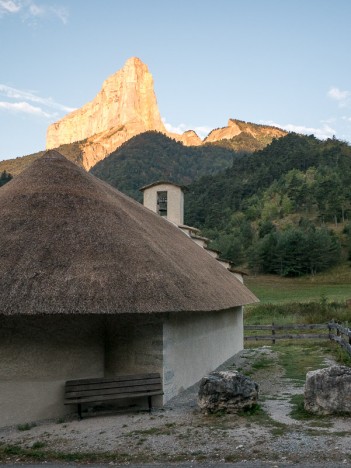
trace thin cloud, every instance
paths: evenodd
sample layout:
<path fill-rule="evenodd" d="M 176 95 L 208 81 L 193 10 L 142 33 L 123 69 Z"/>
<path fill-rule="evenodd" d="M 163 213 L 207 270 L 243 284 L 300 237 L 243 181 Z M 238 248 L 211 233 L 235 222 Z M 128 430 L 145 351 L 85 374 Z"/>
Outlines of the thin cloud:
<path fill-rule="evenodd" d="M 179 134 L 183 133 L 186 129 L 187 128 L 185 124 L 182 123 L 176 126 L 173 125 L 168 122 L 167 122 L 165 118 L 162 118 L 163 123 L 166 129 L 170 132 Z"/>
<path fill-rule="evenodd" d="M 50 113 L 46 112 L 41 108 L 36 106 L 32 106 L 32 105 L 26 102 L 21 102 L 11 103 L 3 101 L 0 101 L 0 109 L 13 112 L 29 114 L 33 116 L 43 117 L 51 119 L 57 117 L 57 113 Z"/>
<path fill-rule="evenodd" d="M 303 134 L 311 135 L 311 134 L 315 135 L 318 139 L 326 139 L 331 137 L 336 134 L 336 130 L 329 125 L 325 123 L 319 128 L 302 126 L 303 125 L 287 124 L 281 124 L 271 121 L 262 121 L 261 119 L 260 123 L 262 124 L 274 126 L 292 132 Z"/>
<path fill-rule="evenodd" d="M 209 133 L 212 129 L 210 127 L 204 126 L 196 126 L 194 127 L 181 123 L 176 126 L 173 125 L 168 122 L 167 122 L 165 118 L 161 118 L 167 130 L 172 133 L 181 134 L 188 130 L 192 130 L 196 132 L 201 139 L 204 139 Z"/>
<path fill-rule="evenodd" d="M 44 8 L 33 3 L 29 7 L 29 13 L 34 16 L 37 17 L 43 17 L 45 14 L 45 10 Z"/>
<path fill-rule="evenodd" d="M 38 19 L 45 19 L 56 18 L 64 24 L 67 24 L 69 15 L 68 9 L 64 7 L 52 5 L 52 6 L 37 3 L 32 0 L 0 0 L 0 18 L 7 14 L 18 14 L 23 21 L 30 24 L 36 24 Z"/>
<path fill-rule="evenodd" d="M 346 90 L 343 91 L 336 87 L 331 87 L 328 92 L 327 95 L 329 98 L 339 103 L 339 107 L 347 107 L 351 102 L 351 92 Z"/>
<path fill-rule="evenodd" d="M 50 9 L 51 13 L 59 19 L 63 24 L 67 24 L 69 16 L 69 14 L 68 10 L 64 7 L 51 7 Z"/>
<path fill-rule="evenodd" d="M 54 101 L 52 98 L 43 98 L 37 95 L 30 91 L 13 88 L 3 84 L 0 84 L 0 95 L 12 99 L 20 99 L 40 104 L 47 107 L 61 111 L 66 112 L 71 112 L 75 110 L 75 108 L 69 107 Z"/>
<path fill-rule="evenodd" d="M 197 126 L 196 128 L 195 126 L 193 130 L 198 134 L 201 139 L 204 139 L 211 131 L 213 129 L 207 126 Z"/>
<path fill-rule="evenodd" d="M 0 16 L 7 13 L 16 13 L 20 11 L 21 7 L 19 4 L 11 0 L 0 0 Z"/>

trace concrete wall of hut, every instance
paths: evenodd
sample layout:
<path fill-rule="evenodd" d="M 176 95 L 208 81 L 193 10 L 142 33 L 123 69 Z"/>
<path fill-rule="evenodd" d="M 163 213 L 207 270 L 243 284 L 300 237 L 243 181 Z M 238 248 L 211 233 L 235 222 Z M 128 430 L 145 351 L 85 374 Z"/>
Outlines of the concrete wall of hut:
<path fill-rule="evenodd" d="M 75 317 L 69 316 L 22 316 L 18 317 L 1 317 L 0 322 L 0 427 L 43 419 L 59 417 L 77 408 L 64 406 L 64 381 L 72 379 L 104 376 L 104 368 L 103 320 L 96 316 Z"/>
<path fill-rule="evenodd" d="M 204 376 L 215 369 L 243 348 L 243 310 L 241 306 L 227 311 L 200 313 L 185 313 L 169 314 L 164 323 L 164 370 L 163 374 L 164 396 L 164 402 L 166 402 L 181 391 L 196 383 Z"/>
<path fill-rule="evenodd" d="M 164 393 L 163 403 L 195 383 L 207 373 L 213 370 L 241 349 L 243 345 L 242 307 L 226 311 L 203 313 L 153 314 L 126 314 L 111 317 L 93 316 L 67 316 L 1 317 L 0 338 L 0 427 L 62 416 L 77 408 L 63 405 L 65 380 L 109 376 L 123 373 L 160 372 L 163 378 Z M 155 397 L 154 402 L 155 406 L 162 404 L 162 398 Z M 123 400 L 123 406 L 129 403 Z"/>
<path fill-rule="evenodd" d="M 105 377 L 112 377 L 119 374 L 125 374 L 159 372 L 162 377 L 163 367 L 163 333 L 162 316 L 154 314 L 120 314 L 106 319 L 105 354 Z M 126 407 L 130 405 L 143 407 L 147 407 L 147 397 L 135 399 L 125 399 L 114 402 L 114 406 L 121 406 Z M 154 407 L 162 406 L 163 402 L 162 396 L 153 396 L 152 403 Z"/>
<path fill-rule="evenodd" d="M 156 372 L 162 372 L 163 349 L 162 328 L 162 319 L 160 315 L 152 314 L 119 314 L 119 315 L 107 318 L 105 351 L 105 376 L 109 377 L 119 374 L 124 374 Z"/>

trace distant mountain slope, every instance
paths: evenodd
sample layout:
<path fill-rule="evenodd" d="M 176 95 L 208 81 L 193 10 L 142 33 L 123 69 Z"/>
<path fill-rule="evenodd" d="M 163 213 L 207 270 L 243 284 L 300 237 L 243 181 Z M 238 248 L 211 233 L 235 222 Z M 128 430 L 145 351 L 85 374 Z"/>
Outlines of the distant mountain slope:
<path fill-rule="evenodd" d="M 204 177 L 190 185 L 187 196 L 187 217 L 189 222 L 201 227 L 211 228 L 219 225 L 226 224 L 228 211 L 234 212 L 239 210 L 245 212 L 251 207 L 254 202 L 251 197 L 258 196 L 262 209 L 263 197 L 270 190 L 277 194 L 289 196 L 295 207 L 307 212 L 319 207 L 317 215 L 324 216 L 333 221 L 334 215 L 340 220 L 342 216 L 351 218 L 351 193 L 349 189 L 351 182 L 351 147 L 345 143 L 335 140 L 321 141 L 312 136 L 304 136 L 291 133 L 281 139 L 275 140 L 264 149 L 255 153 L 238 157 L 234 160 L 233 165 L 225 171 L 215 175 Z M 344 202 L 343 211 L 338 197 L 333 196 L 336 189 L 340 191 L 340 196 Z M 255 215 L 255 220 L 265 215 L 258 210 Z M 331 214 L 328 216 L 321 206 L 328 207 Z M 322 185 L 325 189 L 323 193 L 316 194 Z M 204 216 L 203 206 L 208 207 Z M 223 207 L 221 211 L 217 209 L 219 204 Z"/>
<path fill-rule="evenodd" d="M 146 132 L 132 138 L 91 169 L 91 173 L 104 180 L 120 190 L 136 199 L 141 200 L 139 188 L 145 185 L 162 179 L 182 184 L 187 184 L 206 174 L 214 174 L 231 166 L 235 153 L 231 150 L 210 145 L 192 147 L 184 145 L 158 132 Z"/>
<path fill-rule="evenodd" d="M 210 173 L 218 172 L 218 170 L 228 167 L 228 164 L 217 163 L 221 160 L 227 160 L 228 151 L 232 151 L 239 153 L 251 153 L 262 149 L 270 143 L 274 138 L 278 138 L 287 133 L 274 127 L 263 126 L 230 119 L 232 126 L 226 127 L 222 129 L 214 130 L 214 135 L 201 145 L 196 141 L 192 147 L 193 132 L 189 131 L 183 134 L 185 140 L 184 145 L 178 139 L 179 135 L 168 134 L 172 142 L 178 141 L 178 145 L 173 145 L 177 155 L 181 147 L 181 152 L 193 155 L 204 155 L 204 170 L 199 172 L 199 176 Z M 103 138 L 100 142 L 97 135 L 93 138 L 62 145 L 54 149 L 60 152 L 69 159 L 81 165 L 87 169 L 86 160 L 87 153 L 91 161 L 95 161 L 95 157 L 100 151 L 104 152 L 104 158 L 108 156 L 106 148 L 102 148 L 103 144 Z M 44 154 L 45 150 L 35 153 L 7 160 L 0 161 L 0 172 L 5 170 L 15 176 L 17 175 L 36 159 Z M 192 166 L 188 179 L 184 178 L 184 170 L 182 169 L 181 179 L 187 183 L 197 178 Z M 143 134 L 139 134 L 142 138 L 133 141 L 127 148 L 133 148 L 134 153 L 138 144 L 144 145 Z M 212 153 L 218 161 L 214 163 L 214 170 L 208 170 L 211 165 L 210 161 L 206 161 L 206 157 Z M 119 148 L 110 154 L 125 155 L 125 148 L 119 154 Z M 104 138 L 114 134 L 114 129 L 104 133 Z M 234 123 L 235 125 L 235 132 L 240 132 L 235 136 L 229 138 L 233 131 Z M 143 148 L 138 148 L 139 157 L 143 157 Z M 215 134 L 225 137 L 221 140 L 215 140 Z M 167 173 L 164 160 L 162 174 Z M 127 192 L 129 195 L 131 187 L 128 185 Z M 171 178 L 176 179 L 177 171 Z M 198 147 L 199 151 L 194 150 L 195 146 Z M 131 140 L 127 138 L 126 145 Z M 96 170 L 99 172 L 102 165 Z M 115 183 L 112 177 L 111 184 Z M 226 151 L 219 150 L 223 147 Z M 225 132 L 229 128 L 229 134 Z M 166 139 L 167 136 L 162 132 Z M 186 151 L 187 146 L 190 150 Z M 155 175 L 160 173 L 156 171 Z M 104 173 L 101 177 L 105 177 Z"/>
<path fill-rule="evenodd" d="M 25 169 L 33 162 L 45 153 L 45 151 L 41 151 L 39 152 L 11 159 L 0 161 L 0 172 L 6 171 L 14 176 L 18 175 L 20 173 Z"/>
<path fill-rule="evenodd" d="M 241 142 L 247 144 L 248 141 L 255 142 L 255 148 L 252 150 L 261 149 L 271 143 L 273 139 L 277 139 L 287 135 L 288 132 L 280 128 L 272 126 L 243 121 L 238 119 L 229 119 L 227 127 L 224 127 L 212 130 L 204 140 L 205 144 L 214 142 L 218 142 L 218 144 L 224 144 L 229 141 L 232 142 L 232 148 L 236 150 L 243 149 L 241 146 Z"/>
<path fill-rule="evenodd" d="M 229 119 L 228 125 L 211 131 L 204 141 L 198 136 L 194 130 L 189 129 L 182 134 L 172 133 L 165 128 L 157 104 L 153 83 L 153 78 L 146 64 L 136 57 L 130 57 L 120 70 L 107 78 L 102 85 L 101 89 L 94 99 L 81 107 L 71 112 L 58 121 L 50 125 L 47 132 L 46 148 L 56 148 L 60 145 L 80 141 L 83 167 L 88 170 L 100 161 L 104 159 L 132 137 L 147 131 L 158 131 L 173 139 L 181 142 L 187 146 L 200 146 L 222 140 L 230 140 L 234 138 L 231 149 L 243 151 L 261 149 L 271 142 L 273 138 L 279 138 L 286 135 L 286 131 L 272 126 L 251 123 L 235 119 Z M 246 143 L 244 147 L 239 142 L 243 139 L 237 138 L 242 132 L 250 137 L 250 144 Z"/>
<path fill-rule="evenodd" d="M 251 153 L 262 149 L 272 142 L 273 138 L 268 141 L 264 143 L 260 141 L 250 134 L 245 132 L 243 132 L 238 135 L 228 139 L 224 139 L 212 142 L 206 144 L 222 147 L 233 150 L 239 153 Z"/>
<path fill-rule="evenodd" d="M 326 258 L 329 250 L 333 253 L 331 260 L 338 260 L 337 250 L 328 234 L 316 232 L 321 226 L 334 227 L 341 242 L 347 242 L 338 228 L 341 222 L 344 227 L 351 219 L 351 147 L 346 143 L 333 139 L 321 141 L 312 136 L 303 136 L 295 134 L 290 134 L 274 141 L 264 149 L 255 153 L 238 157 L 234 161 L 232 167 L 221 173 L 204 177 L 190 185 L 186 194 L 185 213 L 185 223 L 203 228 L 205 235 L 215 240 L 214 246 L 223 251 L 224 255 L 239 263 L 251 261 L 251 265 L 260 265 L 260 255 L 276 255 L 265 272 L 277 272 L 281 266 L 278 261 L 282 261 L 275 249 L 282 248 L 283 240 L 287 246 L 293 237 L 297 245 L 308 245 L 311 252 L 314 248 L 313 242 L 309 243 L 304 236 L 317 236 L 320 242 L 325 242 L 324 253 Z M 315 267 L 303 265 L 306 270 L 316 271 Z M 298 271 L 303 262 L 293 267 Z M 292 274 L 292 270 L 286 268 L 287 274 Z M 289 241 L 283 237 L 290 235 Z"/>
<path fill-rule="evenodd" d="M 0 161 L 0 172 L 6 171 L 7 172 L 14 176 L 18 175 L 20 173 L 30 165 L 34 161 L 40 157 L 44 154 L 46 150 L 16 158 Z M 77 142 L 63 145 L 55 149 L 65 156 L 70 160 L 77 163 L 77 164 L 82 165 L 82 153 L 80 145 L 81 142 Z"/>

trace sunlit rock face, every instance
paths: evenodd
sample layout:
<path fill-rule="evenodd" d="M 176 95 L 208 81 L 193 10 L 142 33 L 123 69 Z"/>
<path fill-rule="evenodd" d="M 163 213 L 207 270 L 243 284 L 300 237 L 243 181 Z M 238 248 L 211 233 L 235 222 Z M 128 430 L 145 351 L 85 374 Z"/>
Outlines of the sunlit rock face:
<path fill-rule="evenodd" d="M 288 133 L 283 130 L 276 127 L 265 125 L 261 125 L 242 121 L 234 119 L 229 119 L 227 127 L 219 128 L 211 131 L 209 135 L 205 138 L 204 143 L 208 143 L 217 141 L 225 139 L 230 139 L 237 136 L 242 133 L 246 133 L 253 136 L 256 140 L 257 139 L 264 141 L 266 140 L 268 144 L 274 138 L 279 138 L 286 135 Z"/>
<path fill-rule="evenodd" d="M 161 132 L 187 146 L 197 146 L 202 144 L 235 137 L 243 132 L 251 135 L 265 145 L 270 143 L 274 137 L 278 138 L 286 134 L 283 130 L 272 127 L 248 123 L 237 120 L 230 119 L 227 127 L 213 130 L 204 141 L 192 130 L 179 134 L 167 131 L 161 119 L 153 86 L 153 79 L 146 64 L 136 57 L 129 58 L 123 68 L 105 80 L 100 91 L 92 101 L 49 126 L 47 133 L 46 148 L 51 149 L 78 141 L 82 154 L 82 165 L 88 170 L 134 136 L 150 130 Z"/>
<path fill-rule="evenodd" d="M 161 119 L 153 87 L 153 78 L 146 65 L 136 57 L 131 57 L 126 63 L 123 68 L 105 80 L 101 90 L 93 100 L 77 110 L 69 114 L 57 122 L 49 126 L 47 133 L 47 141 L 46 145 L 48 149 L 55 148 L 62 144 L 71 143 L 89 138 L 88 142 L 83 144 L 83 152 L 86 157 L 83 163 L 88 168 L 97 162 L 92 160 L 94 154 L 97 161 L 101 159 L 131 137 L 149 130 L 155 130 L 167 133 Z"/>
<path fill-rule="evenodd" d="M 187 130 L 182 134 L 178 134 L 166 131 L 165 134 L 171 138 L 181 142 L 186 146 L 198 146 L 202 144 L 202 139 L 198 136 L 196 132 L 192 130 Z"/>

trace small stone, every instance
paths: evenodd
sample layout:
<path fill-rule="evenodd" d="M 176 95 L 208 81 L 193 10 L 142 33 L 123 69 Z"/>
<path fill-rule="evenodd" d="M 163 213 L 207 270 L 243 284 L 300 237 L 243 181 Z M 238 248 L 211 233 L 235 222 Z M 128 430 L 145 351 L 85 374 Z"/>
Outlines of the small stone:
<path fill-rule="evenodd" d="M 252 407 L 257 404 L 258 394 L 258 384 L 251 379 L 236 371 L 221 371 L 217 372 L 212 372 L 201 380 L 198 396 L 198 404 L 201 410 L 207 413 L 214 413 L 223 411 L 227 413 L 236 413 L 241 410 Z"/>

